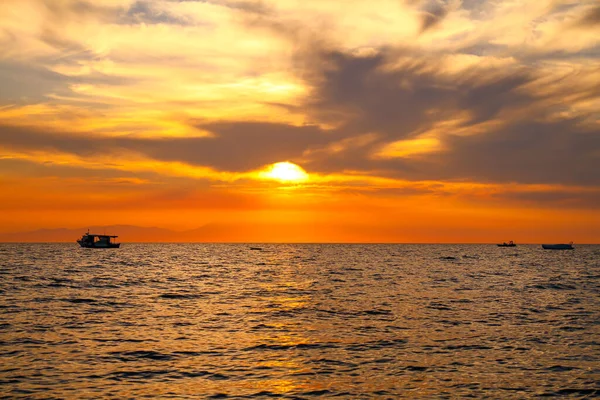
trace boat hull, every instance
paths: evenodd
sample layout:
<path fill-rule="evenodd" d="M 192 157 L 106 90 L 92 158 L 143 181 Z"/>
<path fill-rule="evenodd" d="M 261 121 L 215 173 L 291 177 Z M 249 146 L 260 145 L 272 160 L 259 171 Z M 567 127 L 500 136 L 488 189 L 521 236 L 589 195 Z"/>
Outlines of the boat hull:
<path fill-rule="evenodd" d="M 572 250 L 575 248 L 570 244 L 542 244 L 542 248 L 544 249 L 551 250 Z"/>
<path fill-rule="evenodd" d="M 88 243 L 81 241 L 77 241 L 79 245 L 83 248 L 94 248 L 98 249 L 113 248 L 118 248 L 120 247 L 120 243 L 99 244 L 93 243 Z"/>
<path fill-rule="evenodd" d="M 498 247 L 515 247 L 518 245 L 514 244 L 497 244 Z"/>

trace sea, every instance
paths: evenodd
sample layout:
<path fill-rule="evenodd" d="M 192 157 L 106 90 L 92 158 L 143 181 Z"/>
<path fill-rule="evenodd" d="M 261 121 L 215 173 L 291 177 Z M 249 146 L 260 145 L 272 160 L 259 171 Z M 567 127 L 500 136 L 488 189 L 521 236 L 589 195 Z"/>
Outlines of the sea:
<path fill-rule="evenodd" d="M 0 398 L 65 399 L 139 399 L 143 398 L 284 399 L 459 399 L 600 398 L 600 245 L 581 245 L 570 251 L 543 250 L 539 244 L 502 248 L 495 245 L 353 244 L 123 244 L 120 249 L 83 249 L 74 244 L 4 244 L 0 244 Z"/>

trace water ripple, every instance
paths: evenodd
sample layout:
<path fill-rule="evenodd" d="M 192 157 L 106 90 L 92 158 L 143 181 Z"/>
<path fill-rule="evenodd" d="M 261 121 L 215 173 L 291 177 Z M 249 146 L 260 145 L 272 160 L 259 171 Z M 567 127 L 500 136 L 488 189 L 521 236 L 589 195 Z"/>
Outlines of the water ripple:
<path fill-rule="evenodd" d="M 389 398 L 482 398 L 515 399 L 545 397 L 574 398 L 600 398 L 600 246 L 581 246 L 569 253 L 543 251 L 537 246 L 521 246 L 508 250 L 489 245 L 421 245 L 125 244 L 121 249 L 101 251 L 77 248 L 71 244 L 0 244 L 0 398 L 230 398 L 234 399 Z"/>

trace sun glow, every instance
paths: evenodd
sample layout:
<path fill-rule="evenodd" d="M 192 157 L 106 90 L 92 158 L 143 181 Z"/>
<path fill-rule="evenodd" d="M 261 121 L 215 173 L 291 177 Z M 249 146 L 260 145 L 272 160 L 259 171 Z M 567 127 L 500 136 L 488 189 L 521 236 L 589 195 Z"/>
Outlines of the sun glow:
<path fill-rule="evenodd" d="M 308 180 L 309 176 L 302 168 L 295 164 L 288 162 L 279 162 L 273 164 L 268 167 L 260 174 L 261 178 L 266 179 L 276 180 L 282 182 L 300 182 Z"/>

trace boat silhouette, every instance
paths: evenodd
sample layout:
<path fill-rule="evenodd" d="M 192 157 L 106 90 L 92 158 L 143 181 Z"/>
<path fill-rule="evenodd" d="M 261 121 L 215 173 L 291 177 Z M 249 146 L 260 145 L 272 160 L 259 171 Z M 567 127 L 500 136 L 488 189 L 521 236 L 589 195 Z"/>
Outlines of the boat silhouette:
<path fill-rule="evenodd" d="M 507 242 L 509 243 L 504 242 L 501 244 L 497 244 L 498 247 L 516 247 L 516 244 L 512 241 Z"/>
<path fill-rule="evenodd" d="M 572 250 L 574 249 L 573 244 L 573 242 L 571 242 L 567 244 L 542 244 L 542 248 L 544 249 L 555 250 Z"/>
<path fill-rule="evenodd" d="M 90 234 L 89 231 L 87 233 L 83 234 L 81 238 L 76 241 L 81 247 L 86 248 L 119 248 L 121 243 L 115 243 L 112 239 L 119 237 L 115 235 L 110 235 Z"/>

